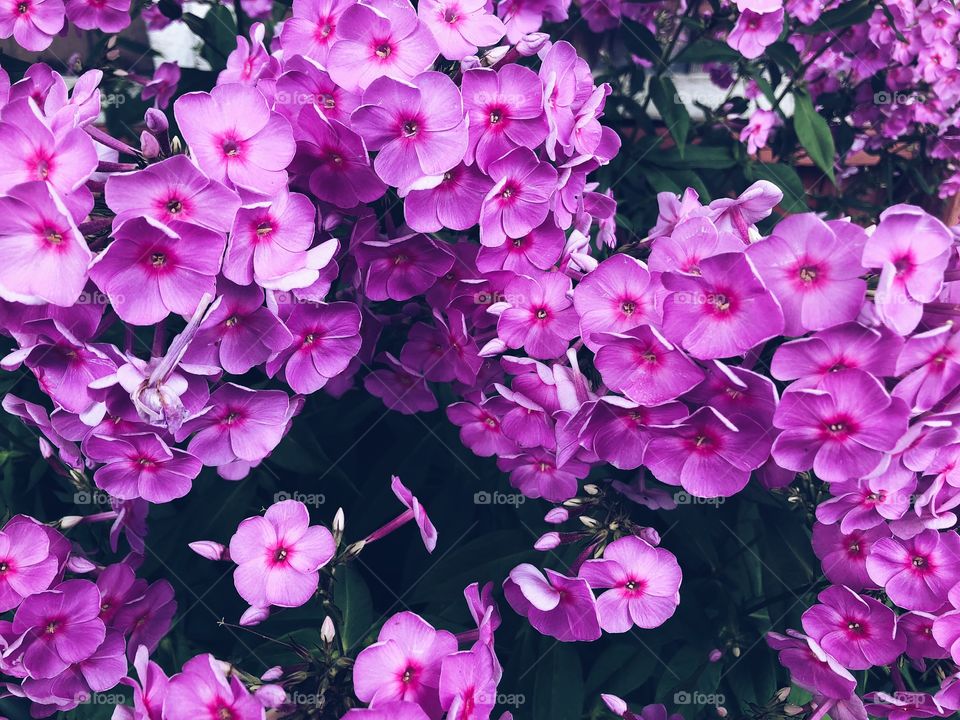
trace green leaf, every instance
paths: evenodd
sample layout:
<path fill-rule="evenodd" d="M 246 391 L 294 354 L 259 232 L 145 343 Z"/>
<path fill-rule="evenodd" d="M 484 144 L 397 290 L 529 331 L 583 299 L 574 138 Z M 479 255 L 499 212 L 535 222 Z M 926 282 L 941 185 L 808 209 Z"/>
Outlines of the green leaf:
<path fill-rule="evenodd" d="M 668 77 L 653 77 L 650 84 L 650 94 L 653 101 L 670 134 L 675 141 L 679 155 L 683 159 L 686 144 L 686 140 L 690 127 L 690 116 L 678 93 L 674 84 Z"/>
<path fill-rule="evenodd" d="M 835 177 L 833 165 L 835 156 L 835 149 L 833 137 L 828 122 L 815 109 L 809 94 L 797 90 L 794 94 L 795 105 L 793 122 L 798 139 L 801 144 L 815 164 L 835 183 Z"/>
<path fill-rule="evenodd" d="M 342 613 L 342 626 L 339 630 L 341 634 L 344 648 L 349 649 L 357 645 L 370 630 L 373 617 L 373 608 L 370 592 L 365 581 L 360 573 L 349 564 L 338 569 L 334 586 L 334 603 Z"/>
<path fill-rule="evenodd" d="M 632 54 L 659 64 L 662 50 L 653 33 L 646 26 L 623 18 L 623 32 L 621 33 L 627 48 Z"/>
<path fill-rule="evenodd" d="M 543 656 L 538 662 L 535 676 L 532 714 L 533 720 L 580 720 L 584 699 L 584 685 L 579 655 L 576 651 L 568 645 L 544 637 L 539 648 Z"/>
<path fill-rule="evenodd" d="M 830 30 L 834 31 L 848 28 L 867 21 L 873 13 L 875 5 L 872 0 L 856 0 L 852 2 L 847 2 L 832 10 L 823 13 L 816 22 L 808 26 L 800 25 L 797 31 L 809 34 L 819 34 Z"/>
<path fill-rule="evenodd" d="M 781 205 L 788 213 L 805 212 L 808 208 L 806 201 L 807 196 L 801 180 L 795 169 L 789 165 L 782 163 L 757 163 L 746 166 L 746 175 L 751 182 L 758 180 L 766 180 L 774 184 L 781 189 L 784 195 Z"/>
<path fill-rule="evenodd" d="M 735 61 L 741 57 L 738 52 L 723 42 L 707 38 L 700 38 L 686 47 L 674 58 L 674 62 L 702 64 L 710 62 L 724 62 Z"/>

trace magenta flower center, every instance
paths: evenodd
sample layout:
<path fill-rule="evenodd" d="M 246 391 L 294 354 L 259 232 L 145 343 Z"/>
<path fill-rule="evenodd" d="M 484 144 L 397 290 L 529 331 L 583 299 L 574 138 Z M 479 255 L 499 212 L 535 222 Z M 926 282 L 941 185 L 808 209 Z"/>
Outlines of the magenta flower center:
<path fill-rule="evenodd" d="M 221 145 L 222 150 L 226 158 L 233 158 L 238 157 L 241 153 L 242 148 L 241 145 L 241 141 L 234 137 L 227 137 L 222 140 Z"/>
<path fill-rule="evenodd" d="M 852 618 L 845 621 L 847 635 L 854 638 L 860 638 L 869 635 L 867 624 L 862 619 Z"/>
<path fill-rule="evenodd" d="M 172 214 L 177 214 L 183 211 L 183 207 L 182 202 L 175 197 L 167 202 L 166 207 L 167 211 Z"/>
<path fill-rule="evenodd" d="M 280 547 L 275 550 L 273 559 L 275 563 L 285 563 L 288 556 L 288 551 L 286 548 Z"/>
<path fill-rule="evenodd" d="M 824 419 L 823 434 L 825 438 L 840 441 L 845 441 L 855 434 L 858 428 L 857 424 L 849 417 L 845 415 L 838 415 L 833 417 Z"/>
<path fill-rule="evenodd" d="M 163 253 L 158 252 L 151 254 L 150 261 L 153 267 L 157 268 L 161 268 L 165 266 L 167 261 L 167 256 Z"/>
<path fill-rule="evenodd" d="M 491 125 L 496 125 L 502 122 L 504 114 L 503 108 L 491 108 L 489 111 L 489 121 Z"/>
<path fill-rule="evenodd" d="M 22 15 L 27 14 L 29 10 L 29 4 L 26 2 L 20 2 L 17 6 L 17 12 Z"/>
<path fill-rule="evenodd" d="M 0 561 L 0 574 L 4 574 L 9 570 L 10 566 L 7 561 Z"/>
<path fill-rule="evenodd" d="M 388 59 L 392 53 L 393 49 L 388 40 L 376 41 L 374 47 L 374 52 L 376 56 L 382 60 Z"/>
<path fill-rule="evenodd" d="M 631 316 L 635 312 L 637 307 L 636 303 L 632 300 L 625 300 L 621 302 L 620 308 L 624 315 Z"/>
<path fill-rule="evenodd" d="M 405 121 L 402 125 L 402 133 L 404 137 L 411 138 L 415 137 L 419 131 L 419 126 L 416 120 L 412 119 Z"/>
<path fill-rule="evenodd" d="M 540 320 L 544 320 L 548 318 L 549 314 L 547 309 L 544 307 L 539 307 L 535 312 L 535 317 Z"/>
<path fill-rule="evenodd" d="M 48 243 L 55 246 L 61 245 L 63 241 L 62 235 L 56 228 L 49 228 L 44 231 L 43 236 Z"/>

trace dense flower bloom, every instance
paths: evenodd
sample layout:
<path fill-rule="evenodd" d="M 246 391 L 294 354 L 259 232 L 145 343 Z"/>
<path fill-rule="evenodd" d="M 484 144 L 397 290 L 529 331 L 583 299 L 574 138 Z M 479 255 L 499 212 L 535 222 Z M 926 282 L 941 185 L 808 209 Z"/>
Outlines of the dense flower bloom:
<path fill-rule="evenodd" d="M 0 37 L 5 38 L 13 36 L 17 43 L 25 49 L 33 51 L 45 50 L 51 44 L 53 36 L 61 31 L 64 24 L 65 7 L 62 0 L 29 0 L 25 2 L 6 2 L 0 11 Z"/>
<path fill-rule="evenodd" d="M 296 607 L 304 604 L 317 589 L 319 578 L 317 570 L 331 560 L 335 552 L 335 545 L 330 531 L 321 526 L 310 526 L 309 512 L 304 504 L 294 500 L 285 500 L 271 505 L 263 517 L 252 517 L 243 521 L 230 541 L 230 557 L 238 566 L 233 577 L 239 594 L 254 607 L 273 605 L 284 607 Z"/>
<path fill-rule="evenodd" d="M 681 571 L 675 557 L 667 550 L 655 547 L 635 536 L 626 536 L 609 544 L 604 550 L 602 559 L 586 561 L 578 573 L 594 588 L 611 588 L 599 596 L 597 603 L 601 626 L 606 632 L 626 633 L 633 625 L 643 628 L 654 628 L 664 623 L 674 612 L 680 601 L 679 594 Z"/>
<path fill-rule="evenodd" d="M 496 44 L 505 34 L 505 27 L 499 18 L 489 13 L 485 3 L 480 0 L 426 0 L 418 4 L 418 13 L 421 20 L 429 28 L 439 47 L 440 52 L 447 60 L 460 60 L 477 52 L 478 47 L 487 47 Z"/>
<path fill-rule="evenodd" d="M 341 16 L 353 4 L 347 0 L 295 0 L 293 7 L 293 15 L 284 22 L 280 38 L 283 49 L 292 55 L 298 54 L 325 64 L 330 51 L 337 38 L 337 25 Z"/>

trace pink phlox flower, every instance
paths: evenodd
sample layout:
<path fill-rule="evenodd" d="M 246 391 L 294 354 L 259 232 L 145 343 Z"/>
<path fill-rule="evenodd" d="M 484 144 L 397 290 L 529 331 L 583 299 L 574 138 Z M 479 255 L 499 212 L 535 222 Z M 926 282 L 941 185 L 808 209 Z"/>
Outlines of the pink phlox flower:
<path fill-rule="evenodd" d="M 233 576 L 238 593 L 254 607 L 265 607 L 271 605 L 282 607 L 297 607 L 306 603 L 317 589 L 319 580 L 318 570 L 331 560 L 336 550 L 332 534 L 323 526 L 311 526 L 309 514 L 304 504 L 294 500 L 285 500 L 269 506 L 264 516 L 256 516 L 243 521 L 230 541 L 230 558 L 238 566 Z"/>
<path fill-rule="evenodd" d="M 597 603 L 601 626 L 606 632 L 621 633 L 629 631 L 634 625 L 647 629 L 660 626 L 673 615 L 680 601 L 679 590 L 682 575 L 675 556 L 667 550 L 652 546 L 637 536 L 625 536 L 608 544 L 604 550 L 602 559 L 590 559 L 581 566 L 578 575 L 586 580 L 593 589 L 611 588 L 599 596 Z"/>
<path fill-rule="evenodd" d="M 358 656 L 353 669 L 354 688 L 358 698 L 376 708 L 380 706 L 391 707 L 394 701 L 414 702 L 433 720 L 438 720 L 443 715 L 440 697 L 441 668 L 443 659 L 457 652 L 457 642 L 452 634 L 444 630 L 438 630 L 411 611 L 394 614 L 381 628 L 377 642 L 363 649 Z"/>
<path fill-rule="evenodd" d="M 506 600 L 518 614 L 524 615 L 537 631 L 562 642 L 593 641 L 600 637 L 601 631 L 596 600 L 586 580 L 576 577 L 568 577 L 547 568 L 545 575 L 533 565 L 525 563 L 514 568 L 503 585 Z"/>
<path fill-rule="evenodd" d="M 337 84 L 351 91 L 364 90 L 376 79 L 384 76 L 400 80 L 408 80 L 431 68 L 439 53 L 439 48 L 427 25 L 421 22 L 409 2 L 393 2 L 389 0 L 371 0 L 348 7 L 337 22 L 337 38 L 327 58 L 326 67 Z"/>

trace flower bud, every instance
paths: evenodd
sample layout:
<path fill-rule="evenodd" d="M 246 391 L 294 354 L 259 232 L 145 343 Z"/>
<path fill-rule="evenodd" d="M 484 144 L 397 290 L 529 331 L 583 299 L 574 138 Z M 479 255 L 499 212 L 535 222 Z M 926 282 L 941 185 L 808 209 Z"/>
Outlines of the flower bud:
<path fill-rule="evenodd" d="M 544 518 L 544 521 L 550 524 L 560 524 L 567 521 L 569 518 L 569 512 L 565 508 L 557 507 L 548 511 Z"/>
<path fill-rule="evenodd" d="M 320 636 L 324 643 L 330 644 L 334 641 L 336 634 L 335 626 L 332 619 L 329 615 L 323 620 L 320 631 Z"/>
<path fill-rule="evenodd" d="M 658 532 L 654 528 L 648 527 L 640 529 L 639 536 L 649 544 L 655 547 L 660 546 L 661 538 Z"/>
<path fill-rule="evenodd" d="M 336 512 L 331 525 L 332 534 L 336 545 L 339 546 L 343 536 L 345 524 L 345 516 L 342 506 Z"/>
<path fill-rule="evenodd" d="M 155 108 L 148 108 L 145 113 L 145 123 L 148 130 L 154 135 L 158 135 L 167 133 L 169 128 L 169 123 L 164 113 Z"/>
<path fill-rule="evenodd" d="M 140 136 L 140 151 L 144 158 L 152 159 L 158 157 L 161 151 L 159 143 L 154 135 L 146 131 L 143 131 Z"/>
<path fill-rule="evenodd" d="M 473 69 L 477 69 L 481 67 L 481 61 L 479 57 L 475 55 L 471 55 L 462 59 L 460 65 L 462 73 Z"/>
<path fill-rule="evenodd" d="M 722 657 L 723 653 L 720 649 L 714 648 L 709 652 L 708 656 L 709 662 L 714 663 L 718 662 Z"/>
<path fill-rule="evenodd" d="M 593 518 L 588 516 L 581 516 L 579 519 L 582 524 L 586 527 L 591 529 L 595 529 L 599 526 L 599 522 Z"/>
<path fill-rule="evenodd" d="M 529 57 L 535 55 L 541 51 L 548 49 L 551 45 L 550 38 L 548 34 L 540 32 L 533 32 L 527 34 L 517 43 L 516 48 L 519 54 L 524 57 Z"/>
<path fill-rule="evenodd" d="M 229 551 L 227 547 L 222 544 L 212 541 L 197 541 L 188 544 L 188 547 L 203 558 L 216 561 L 221 560 L 229 560 Z"/>
<path fill-rule="evenodd" d="M 591 483 L 584 485 L 583 490 L 589 495 L 594 496 L 598 495 L 600 491 L 599 487 L 596 484 Z"/>
<path fill-rule="evenodd" d="M 541 551 L 548 551 L 560 546 L 560 535 L 556 532 L 548 532 L 539 537 L 534 546 L 535 549 Z"/>

